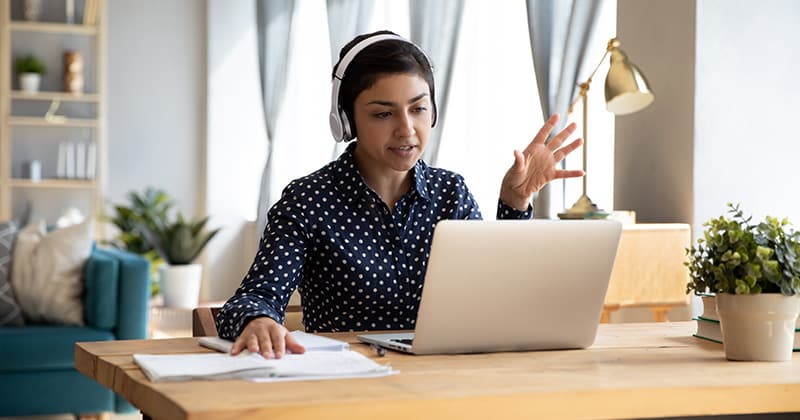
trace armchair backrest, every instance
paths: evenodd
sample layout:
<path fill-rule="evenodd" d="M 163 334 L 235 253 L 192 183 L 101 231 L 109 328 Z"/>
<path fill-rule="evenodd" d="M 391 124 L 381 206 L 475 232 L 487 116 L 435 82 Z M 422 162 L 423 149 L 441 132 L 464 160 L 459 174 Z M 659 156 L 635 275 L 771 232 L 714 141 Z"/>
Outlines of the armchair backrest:
<path fill-rule="evenodd" d="M 85 290 L 84 311 L 87 324 L 93 328 L 113 330 L 117 339 L 142 339 L 147 337 L 147 324 L 150 290 L 150 264 L 146 259 L 138 255 L 120 250 L 94 248 L 84 271 L 84 286 Z"/>

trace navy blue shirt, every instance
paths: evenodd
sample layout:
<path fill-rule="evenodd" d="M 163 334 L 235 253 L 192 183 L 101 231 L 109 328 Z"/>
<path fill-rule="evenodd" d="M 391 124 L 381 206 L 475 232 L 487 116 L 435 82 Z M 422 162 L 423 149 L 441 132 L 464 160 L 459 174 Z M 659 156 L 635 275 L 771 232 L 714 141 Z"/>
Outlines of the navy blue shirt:
<path fill-rule="evenodd" d="M 421 297 L 434 227 L 441 219 L 481 219 L 481 213 L 462 176 L 450 171 L 429 167 L 420 159 L 413 169 L 414 187 L 399 199 L 393 212 L 366 183 L 355 165 L 353 154 L 357 143 L 353 142 L 339 158 L 308 176 L 293 181 L 284 189 L 281 199 L 268 211 L 268 219 L 258 252 L 247 274 L 233 296 L 225 303 L 216 320 L 219 336 L 231 339 L 237 337 L 251 318 L 267 316 L 283 324 L 285 309 L 294 290 L 300 288 L 305 330 L 321 332 L 402 329 L 413 329 Z M 532 208 L 520 212 L 498 200 L 497 219 L 530 219 Z"/>

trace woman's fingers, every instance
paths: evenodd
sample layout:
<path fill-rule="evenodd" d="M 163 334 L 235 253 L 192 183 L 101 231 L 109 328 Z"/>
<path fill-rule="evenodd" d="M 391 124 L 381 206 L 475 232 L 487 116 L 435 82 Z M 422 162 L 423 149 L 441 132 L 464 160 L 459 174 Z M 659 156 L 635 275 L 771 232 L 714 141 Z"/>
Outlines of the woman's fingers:
<path fill-rule="evenodd" d="M 584 176 L 585 174 L 583 170 L 556 170 L 554 176 L 555 174 L 554 179 L 571 178 Z"/>
<path fill-rule="evenodd" d="M 555 127 L 559 119 L 559 114 L 555 114 L 550 117 L 540 129 L 536 136 L 534 137 L 533 141 L 529 144 L 528 148 L 537 143 L 542 144 L 546 141 L 549 135 Z"/>
<path fill-rule="evenodd" d="M 551 139 L 547 146 L 549 150 L 553 151 L 557 150 L 566 139 L 571 135 L 572 135 L 576 128 L 577 127 L 575 123 L 571 123 L 564 129 Z"/>
<path fill-rule="evenodd" d="M 285 334 L 286 344 L 286 348 L 291 352 L 297 354 L 301 354 L 305 352 L 305 348 L 294 339 L 294 337 L 289 334 Z"/>
<path fill-rule="evenodd" d="M 563 160 L 564 158 L 583 144 L 583 141 L 580 137 L 569 144 L 557 150 L 553 154 L 555 162 L 557 163 Z"/>
<path fill-rule="evenodd" d="M 284 336 L 287 335 L 285 328 L 273 328 L 269 330 L 270 338 L 272 342 L 272 347 L 276 358 L 281 358 L 285 351 L 285 340 Z"/>

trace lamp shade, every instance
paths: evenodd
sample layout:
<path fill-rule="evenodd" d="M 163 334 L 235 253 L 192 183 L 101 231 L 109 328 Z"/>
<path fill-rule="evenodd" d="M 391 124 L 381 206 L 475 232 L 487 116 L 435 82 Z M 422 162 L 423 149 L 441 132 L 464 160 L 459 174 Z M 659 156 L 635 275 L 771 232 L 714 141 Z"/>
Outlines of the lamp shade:
<path fill-rule="evenodd" d="M 654 95 L 650 90 L 647 81 L 637 67 L 629 61 L 625 53 L 618 48 L 613 48 L 611 52 L 610 65 L 605 84 L 605 97 L 608 111 L 618 115 L 623 115 L 636 112 L 648 106 L 654 99 Z"/>

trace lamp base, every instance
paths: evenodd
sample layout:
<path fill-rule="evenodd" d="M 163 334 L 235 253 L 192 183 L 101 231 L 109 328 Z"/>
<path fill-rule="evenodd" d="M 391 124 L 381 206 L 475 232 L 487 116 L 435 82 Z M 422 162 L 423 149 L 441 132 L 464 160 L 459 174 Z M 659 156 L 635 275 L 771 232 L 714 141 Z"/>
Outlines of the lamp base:
<path fill-rule="evenodd" d="M 558 214 L 558 218 L 567 220 L 584 219 L 606 219 L 610 214 L 598 208 L 585 193 L 573 204 L 573 206 L 564 212 Z"/>

